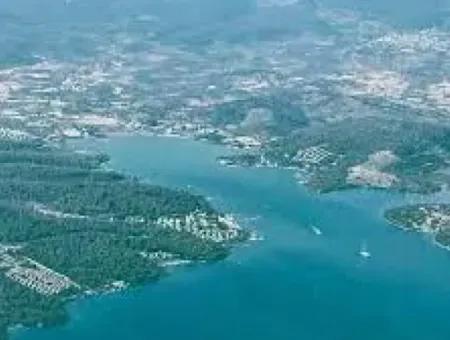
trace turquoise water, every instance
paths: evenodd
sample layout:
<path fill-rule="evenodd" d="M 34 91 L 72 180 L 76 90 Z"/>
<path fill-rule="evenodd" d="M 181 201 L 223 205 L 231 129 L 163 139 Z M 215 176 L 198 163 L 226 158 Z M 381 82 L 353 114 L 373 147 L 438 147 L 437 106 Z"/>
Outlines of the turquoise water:
<path fill-rule="evenodd" d="M 158 283 L 128 292 L 78 301 L 70 306 L 72 319 L 69 324 L 56 328 L 21 331 L 15 336 L 15 340 L 92 339 L 170 340 L 179 339 L 302 339 L 308 340 L 395 339 L 450 339 L 450 324 L 447 319 L 450 309 L 450 254 L 435 247 L 421 235 L 404 232 L 387 225 L 382 218 L 383 207 L 400 202 L 402 197 L 376 192 L 358 191 L 321 196 L 310 193 L 297 184 L 289 172 L 273 169 L 222 168 L 216 164 L 215 157 L 225 152 L 223 148 L 187 140 L 152 137 L 124 137 L 94 144 L 111 155 L 113 167 L 154 183 L 189 189 L 209 197 L 216 207 L 236 214 L 244 225 L 257 229 L 265 237 L 264 241 L 254 242 L 237 248 L 231 257 L 222 262 L 181 269 Z M 363 261 L 357 254 L 362 242 L 366 242 L 373 256 Z M 312 223 L 320 226 L 324 234 L 318 237 L 309 229 Z"/>

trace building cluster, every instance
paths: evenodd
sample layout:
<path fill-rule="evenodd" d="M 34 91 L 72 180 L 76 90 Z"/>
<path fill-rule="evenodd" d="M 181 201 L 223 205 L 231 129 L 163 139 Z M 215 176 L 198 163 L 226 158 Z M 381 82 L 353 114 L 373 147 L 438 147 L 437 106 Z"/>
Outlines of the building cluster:
<path fill-rule="evenodd" d="M 231 216 L 210 216 L 202 212 L 194 212 L 185 216 L 177 217 L 161 217 L 157 219 L 156 224 L 162 228 L 174 230 L 180 232 L 186 232 L 191 234 L 198 238 L 215 242 L 225 242 L 238 238 L 240 229 L 238 225 Z"/>
<path fill-rule="evenodd" d="M 444 229 L 450 227 L 450 213 L 448 210 L 442 209 L 438 206 L 426 207 L 424 206 L 419 208 L 419 210 L 423 218 L 420 222 L 414 220 L 413 223 L 414 227 L 423 231 L 424 232 L 432 232 Z"/>
<path fill-rule="evenodd" d="M 221 143 L 240 149 L 251 149 L 260 148 L 263 144 L 263 138 L 244 135 L 236 135 L 228 130 L 234 130 L 236 127 L 229 123 L 228 129 L 223 129 L 215 127 L 206 122 L 199 121 L 197 122 L 187 122 L 182 120 L 186 117 L 180 117 L 180 121 L 168 120 L 166 119 L 157 121 L 157 125 L 148 127 L 148 130 L 157 135 L 172 137 L 194 137 L 203 140 L 208 140 L 208 136 L 215 136 L 221 140 Z"/>
<path fill-rule="evenodd" d="M 12 280 L 43 295 L 56 295 L 72 286 L 73 284 L 70 279 L 47 268 L 27 268 L 17 266 L 19 267 L 14 267 L 7 271 L 5 275 Z"/>
<path fill-rule="evenodd" d="M 140 255 L 143 257 L 152 261 L 164 261 L 173 259 L 175 255 L 174 254 L 162 251 L 158 251 L 154 252 L 140 252 Z"/>
<path fill-rule="evenodd" d="M 240 149 L 251 149 L 258 148 L 262 146 L 262 142 L 257 139 L 257 138 L 250 136 L 233 136 L 225 139 L 224 138 L 224 143 L 228 145 L 230 145 Z"/>
<path fill-rule="evenodd" d="M 69 278 L 29 258 L 14 256 L 8 253 L 8 249 L 2 246 L 0 249 L 0 270 L 5 270 L 4 275 L 11 280 L 40 294 L 47 296 L 56 295 L 70 288 L 79 288 L 79 286 Z"/>
<path fill-rule="evenodd" d="M 318 146 L 314 146 L 304 149 L 300 149 L 297 153 L 292 160 L 295 162 L 301 163 L 304 167 L 316 166 L 320 164 L 328 159 L 334 155 L 330 151 L 326 150 L 325 146 L 321 145 L 316 145 Z"/>
<path fill-rule="evenodd" d="M 69 64 L 45 61 L 31 65 L 27 65 L 0 71 L 0 105 L 2 125 L 11 127 L 13 131 L 7 131 L 3 129 L 0 133 L 0 137 L 17 138 L 25 138 L 27 133 L 48 139 L 73 138 L 78 138 L 89 135 L 98 131 L 115 131 L 123 126 L 124 122 L 117 117 L 117 113 L 123 112 L 127 97 L 117 87 L 118 79 L 114 83 L 109 77 L 114 75 L 101 71 L 101 66 L 95 63 L 79 67 Z M 111 96 L 107 101 L 97 100 L 98 96 L 96 91 L 105 83 L 111 83 L 113 90 Z M 90 96 L 85 93 L 89 92 Z"/>
<path fill-rule="evenodd" d="M 179 258 L 179 256 L 175 254 L 167 252 L 161 251 L 157 251 L 153 252 L 140 252 L 140 255 L 144 258 L 154 262 L 160 267 L 167 267 L 185 265 L 191 263 L 191 260 L 183 259 Z"/>
<path fill-rule="evenodd" d="M 184 121 L 184 117 L 180 117 L 179 121 L 174 121 L 170 119 L 161 119 L 156 122 L 157 124 L 153 126 L 149 126 L 147 129 L 156 135 L 171 137 L 182 137 L 199 136 L 203 134 L 211 133 L 216 130 L 210 128 L 203 123 L 199 122 L 188 121 Z"/>
<path fill-rule="evenodd" d="M 65 213 L 61 211 L 54 210 L 50 208 L 43 204 L 37 203 L 30 203 L 30 205 L 32 209 L 35 213 L 50 217 L 61 219 L 86 219 L 89 217 L 84 215 L 69 213 Z"/>

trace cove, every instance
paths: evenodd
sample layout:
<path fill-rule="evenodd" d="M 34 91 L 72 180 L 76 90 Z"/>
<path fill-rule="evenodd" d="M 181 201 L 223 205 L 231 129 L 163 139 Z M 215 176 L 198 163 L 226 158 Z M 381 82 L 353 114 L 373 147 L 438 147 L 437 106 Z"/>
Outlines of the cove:
<path fill-rule="evenodd" d="M 237 247 L 226 261 L 177 269 L 168 277 L 156 283 L 130 291 L 76 301 L 69 306 L 71 319 L 69 323 L 60 327 L 17 331 L 13 338 L 17 340 L 96 339 L 166 340 L 185 339 L 302 339 L 306 340 L 333 339 L 421 339 L 448 340 L 450 336 L 448 317 L 450 310 L 450 254 L 434 246 L 424 236 L 399 230 L 385 223 L 382 214 L 385 208 L 404 199 L 399 195 L 364 190 L 321 195 L 311 193 L 297 183 L 289 171 L 275 169 L 225 168 L 216 163 L 216 157 L 229 151 L 222 147 L 185 139 L 148 136 L 115 136 L 103 141 L 82 141 L 80 147 L 105 151 L 111 156 L 111 167 L 155 184 L 186 189 L 208 197 L 218 209 L 234 213 L 243 225 L 257 230 L 265 239 Z M 363 259 L 357 255 L 362 242 L 366 243 L 372 255 L 371 259 Z M 320 227 L 323 235 L 317 236 L 311 229 L 312 224 Z"/>

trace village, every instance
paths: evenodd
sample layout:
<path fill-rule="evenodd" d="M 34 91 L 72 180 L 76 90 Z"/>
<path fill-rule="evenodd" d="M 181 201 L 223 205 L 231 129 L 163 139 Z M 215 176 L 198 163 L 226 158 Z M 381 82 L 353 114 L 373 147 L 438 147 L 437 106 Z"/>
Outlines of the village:
<path fill-rule="evenodd" d="M 232 241 L 238 238 L 240 234 L 240 228 L 232 216 L 226 215 L 227 216 L 210 217 L 205 213 L 197 211 L 188 215 L 179 217 L 160 217 L 156 222 L 157 225 L 165 229 L 169 229 L 181 232 L 186 232 L 191 234 L 200 239 L 212 241 L 218 243 L 223 242 Z"/>
<path fill-rule="evenodd" d="M 5 277 L 13 281 L 42 295 L 47 296 L 57 295 L 71 288 L 79 289 L 81 287 L 66 276 L 55 271 L 27 257 L 16 255 L 14 253 L 17 248 L 1 245 L 0 246 L 0 270 L 4 272 Z"/>
<path fill-rule="evenodd" d="M 316 166 L 320 164 L 328 159 L 334 155 L 326 149 L 326 145 L 315 145 L 317 146 L 312 146 L 304 149 L 300 149 L 294 157 L 292 161 L 300 163 L 303 167 L 308 168 L 312 166 Z"/>

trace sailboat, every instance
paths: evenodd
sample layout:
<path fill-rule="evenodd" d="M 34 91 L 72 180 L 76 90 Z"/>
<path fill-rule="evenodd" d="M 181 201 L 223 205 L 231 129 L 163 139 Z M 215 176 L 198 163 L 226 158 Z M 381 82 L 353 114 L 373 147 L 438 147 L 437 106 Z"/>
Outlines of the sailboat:
<path fill-rule="evenodd" d="M 322 235 L 322 231 L 316 226 L 312 225 L 311 228 L 311 229 L 314 233 L 314 234 L 318 236 Z"/>
<path fill-rule="evenodd" d="M 371 257 L 371 253 L 368 251 L 366 243 L 362 243 L 359 253 L 360 256 L 364 258 L 366 258 L 366 259 Z"/>

